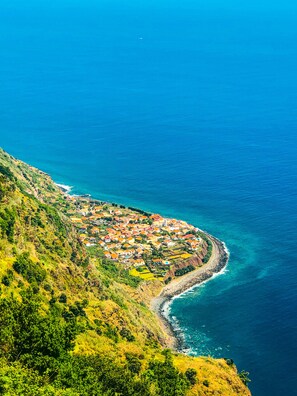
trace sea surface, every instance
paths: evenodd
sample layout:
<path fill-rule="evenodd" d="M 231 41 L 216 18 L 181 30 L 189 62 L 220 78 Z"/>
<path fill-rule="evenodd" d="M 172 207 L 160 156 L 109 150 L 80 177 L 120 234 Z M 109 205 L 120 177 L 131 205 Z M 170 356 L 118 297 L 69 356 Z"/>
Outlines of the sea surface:
<path fill-rule="evenodd" d="M 174 300 L 170 315 L 185 337 L 190 353 L 233 358 L 239 369 L 250 371 L 252 395 L 261 396 L 297 395 L 297 144 L 297 2 L 292 1 L 172 0 L 133 1 L 99 0 L 2 0 L 0 15 L 0 144 L 5 150 L 51 174 L 56 182 L 73 186 L 73 193 L 89 193 L 97 198 L 135 206 L 186 220 L 225 241 L 232 256 L 225 273 Z"/>

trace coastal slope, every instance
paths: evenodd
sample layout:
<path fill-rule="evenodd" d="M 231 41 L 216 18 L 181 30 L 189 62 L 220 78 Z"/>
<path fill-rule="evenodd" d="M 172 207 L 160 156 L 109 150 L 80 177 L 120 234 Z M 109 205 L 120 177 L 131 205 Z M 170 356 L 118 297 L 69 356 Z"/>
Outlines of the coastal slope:
<path fill-rule="evenodd" d="M 62 190 L 56 186 L 48 175 L 14 158 L 0 149 L 0 378 L 1 395 L 57 395 L 68 396 L 91 395 L 169 395 L 250 395 L 243 376 L 238 374 L 235 366 L 230 359 L 214 359 L 210 357 L 194 358 L 166 349 L 166 335 L 156 315 L 150 309 L 150 301 L 166 286 L 159 279 L 149 282 L 133 276 L 118 263 L 106 258 L 100 249 L 84 246 L 78 232 L 66 214 L 70 204 Z M 182 277 L 171 283 L 181 292 L 182 279 L 190 279 Z M 216 247 L 208 265 L 216 262 Z M 163 289 L 167 299 L 173 295 L 168 288 Z M 149 298 L 143 294 L 148 289 Z"/>

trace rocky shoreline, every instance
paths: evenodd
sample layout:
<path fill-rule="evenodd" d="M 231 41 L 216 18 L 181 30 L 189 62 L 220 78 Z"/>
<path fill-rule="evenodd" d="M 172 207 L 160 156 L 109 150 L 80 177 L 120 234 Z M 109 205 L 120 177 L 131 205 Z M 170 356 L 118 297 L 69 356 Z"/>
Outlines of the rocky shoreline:
<path fill-rule="evenodd" d="M 213 245 L 213 251 L 209 260 L 206 264 L 183 276 L 174 280 L 163 288 L 158 296 L 152 299 L 151 304 L 151 309 L 156 313 L 160 320 L 164 331 L 169 341 L 166 342 L 167 346 L 178 351 L 182 351 L 185 347 L 184 341 L 180 334 L 174 329 L 166 314 L 168 306 L 173 298 L 183 293 L 193 287 L 202 283 L 221 271 L 228 264 L 229 254 L 223 242 L 212 236 L 206 233 L 205 233 L 211 241 Z"/>

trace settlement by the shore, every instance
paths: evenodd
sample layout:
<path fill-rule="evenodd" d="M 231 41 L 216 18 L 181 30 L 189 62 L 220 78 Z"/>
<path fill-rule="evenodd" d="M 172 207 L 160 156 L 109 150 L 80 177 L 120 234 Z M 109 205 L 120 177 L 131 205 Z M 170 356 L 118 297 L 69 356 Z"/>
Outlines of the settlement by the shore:
<path fill-rule="evenodd" d="M 106 258 L 119 262 L 125 269 L 130 271 L 131 275 L 137 276 L 145 280 L 151 280 L 156 279 L 164 281 L 166 284 L 175 279 L 193 271 L 207 262 L 211 256 L 213 244 L 208 236 L 200 230 L 184 221 L 170 218 L 166 218 L 158 214 L 153 214 L 137 209 L 111 203 L 97 201 L 89 198 L 66 195 L 69 206 L 64 210 L 78 230 L 82 242 L 87 248 L 98 247 Z"/>
<path fill-rule="evenodd" d="M 64 211 L 78 230 L 82 242 L 88 248 L 98 247 L 106 258 L 118 262 L 125 270 L 129 270 L 131 275 L 137 276 L 147 281 L 154 280 L 162 281 L 164 286 L 158 296 L 151 299 L 151 308 L 158 316 L 164 331 L 167 336 L 167 346 L 180 350 L 183 346 L 183 341 L 175 332 L 166 313 L 168 305 L 172 298 L 209 279 L 224 268 L 228 261 L 228 253 L 223 243 L 207 233 L 181 220 L 165 218 L 158 214 L 154 214 L 130 207 L 94 200 L 90 197 L 69 195 L 67 191 L 62 188 L 67 202 Z"/>

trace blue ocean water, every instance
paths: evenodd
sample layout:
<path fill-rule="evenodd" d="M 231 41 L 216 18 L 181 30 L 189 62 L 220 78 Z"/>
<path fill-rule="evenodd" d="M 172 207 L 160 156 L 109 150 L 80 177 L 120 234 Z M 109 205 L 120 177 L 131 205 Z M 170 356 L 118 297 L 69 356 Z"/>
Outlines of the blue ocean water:
<path fill-rule="evenodd" d="M 57 182 L 72 185 L 74 193 L 90 193 L 95 197 L 135 206 L 184 219 L 206 230 L 225 241 L 232 255 L 226 272 L 178 299 L 172 304 L 171 315 L 183 332 L 193 354 L 233 357 L 239 369 L 249 370 L 253 395 L 263 396 L 296 395 L 297 355 L 297 264 L 296 244 L 297 220 L 297 4 L 291 0 L 237 2 L 230 0 L 138 1 L 52 0 L 2 1 L 0 17 L 0 145 L 12 154 L 50 173 Z"/>

